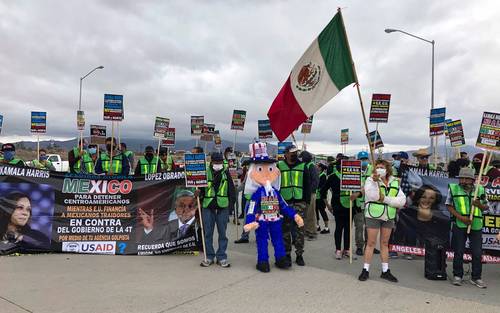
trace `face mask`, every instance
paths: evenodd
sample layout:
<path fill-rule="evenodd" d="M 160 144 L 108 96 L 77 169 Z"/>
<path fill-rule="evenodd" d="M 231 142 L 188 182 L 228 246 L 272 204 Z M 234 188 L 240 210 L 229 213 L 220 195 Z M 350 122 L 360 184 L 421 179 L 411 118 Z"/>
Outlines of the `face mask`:
<path fill-rule="evenodd" d="M 148 160 L 154 159 L 153 158 L 153 153 L 149 152 L 145 154 L 145 158 Z"/>
<path fill-rule="evenodd" d="M 366 169 L 369 163 L 368 161 L 362 161 L 361 164 L 363 169 Z"/>
<path fill-rule="evenodd" d="M 97 152 L 97 148 L 89 148 L 88 152 L 91 154 L 96 154 Z"/>
<path fill-rule="evenodd" d="M 377 168 L 376 170 L 377 174 L 378 174 L 382 177 L 386 177 L 386 169 L 384 168 Z"/>
<path fill-rule="evenodd" d="M 393 165 L 395 168 L 399 168 L 401 163 L 401 161 L 399 160 L 395 160 L 393 161 Z"/>
<path fill-rule="evenodd" d="M 292 156 L 291 154 L 290 160 L 291 158 L 291 162 L 295 163 L 295 162 L 299 161 L 298 155 L 294 154 Z"/>
<path fill-rule="evenodd" d="M 111 151 L 111 144 L 106 144 L 106 147 L 107 151 Z M 114 148 L 116 147 L 115 145 Z"/>
<path fill-rule="evenodd" d="M 223 168 L 223 164 L 213 164 L 213 170 L 217 171 L 221 171 Z"/>
<path fill-rule="evenodd" d="M 46 155 L 40 155 L 39 160 L 42 161 L 46 161 L 48 158 L 48 156 Z"/>
<path fill-rule="evenodd" d="M 8 161 L 10 161 L 14 159 L 15 155 L 15 151 L 4 151 L 4 159 Z"/>

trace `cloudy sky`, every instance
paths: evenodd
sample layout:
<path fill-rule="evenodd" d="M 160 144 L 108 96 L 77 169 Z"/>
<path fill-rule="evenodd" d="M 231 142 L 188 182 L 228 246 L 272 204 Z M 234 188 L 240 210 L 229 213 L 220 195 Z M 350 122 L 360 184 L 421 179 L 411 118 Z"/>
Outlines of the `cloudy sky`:
<path fill-rule="evenodd" d="M 155 115 L 169 117 L 179 139 L 189 139 L 189 115 L 205 115 L 205 120 L 216 124 L 224 139 L 232 140 L 233 134 L 229 128 L 233 108 L 247 110 L 247 123 L 239 138 L 249 140 L 257 135 L 257 120 L 265 118 L 269 107 L 295 63 L 340 7 L 344 9 L 343 14 L 367 112 L 372 93 L 392 93 L 389 124 L 380 126 L 380 132 L 388 150 L 412 148 L 428 145 L 428 117 L 430 105 L 431 69 L 431 45 L 399 33 L 385 34 L 384 29 L 388 27 L 401 29 L 436 41 L 435 107 L 447 106 L 447 117 L 463 120 L 468 144 L 474 144 L 483 111 L 499 111 L 498 90 L 500 39 L 498 35 L 500 6 L 497 1 L 426 1 L 422 0 L 394 1 L 137 1 L 14 1 L 0 0 L 0 113 L 5 117 L 0 142 L 29 136 L 30 111 L 48 111 L 48 138 L 69 138 L 75 135 L 80 77 L 100 64 L 105 67 L 84 80 L 82 103 L 88 124 L 102 124 L 103 93 L 124 94 L 125 118 L 121 128 L 122 137 L 151 138 Z M 340 128 L 350 128 L 351 151 L 366 146 L 359 105 L 355 88 L 347 87 L 315 115 L 312 134 L 306 138 L 311 150 L 318 153 L 339 152 Z"/>

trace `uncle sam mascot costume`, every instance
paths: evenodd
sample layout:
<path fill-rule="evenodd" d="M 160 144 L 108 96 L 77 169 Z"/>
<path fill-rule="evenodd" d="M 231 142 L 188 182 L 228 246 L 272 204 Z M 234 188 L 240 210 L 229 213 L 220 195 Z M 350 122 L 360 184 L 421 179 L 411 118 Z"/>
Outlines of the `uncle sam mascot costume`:
<path fill-rule="evenodd" d="M 252 194 L 251 198 L 246 208 L 247 212 L 246 223 L 244 226 L 245 231 L 255 230 L 257 247 L 257 262 L 256 269 L 262 272 L 270 272 L 268 249 L 268 239 L 270 238 L 274 248 L 275 264 L 278 268 L 285 268 L 289 267 L 286 257 L 282 232 L 282 224 L 283 214 L 295 220 L 299 227 L 303 227 L 303 220 L 284 200 L 279 193 L 280 185 L 280 172 L 276 166 L 276 160 L 270 159 L 267 153 L 267 148 L 265 143 L 255 143 L 249 145 L 251 157 L 250 165 L 244 191 L 245 194 Z"/>

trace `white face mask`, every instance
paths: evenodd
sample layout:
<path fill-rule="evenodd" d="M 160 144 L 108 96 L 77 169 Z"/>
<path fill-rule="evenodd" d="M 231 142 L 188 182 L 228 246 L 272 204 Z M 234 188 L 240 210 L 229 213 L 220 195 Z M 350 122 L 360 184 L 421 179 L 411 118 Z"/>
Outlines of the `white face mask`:
<path fill-rule="evenodd" d="M 215 171 L 219 171 L 223 169 L 223 164 L 213 164 L 213 168 Z"/>
<path fill-rule="evenodd" d="M 378 174 L 382 177 L 386 177 L 386 169 L 384 168 L 377 168 L 376 170 L 377 174 Z"/>

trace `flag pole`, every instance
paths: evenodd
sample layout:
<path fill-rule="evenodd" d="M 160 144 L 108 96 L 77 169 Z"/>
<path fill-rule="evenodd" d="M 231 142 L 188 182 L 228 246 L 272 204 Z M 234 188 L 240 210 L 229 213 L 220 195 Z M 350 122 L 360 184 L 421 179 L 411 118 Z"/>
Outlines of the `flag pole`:
<path fill-rule="evenodd" d="M 109 169 L 107 174 L 109 175 L 113 175 L 113 154 L 114 144 L 115 146 L 114 137 L 115 123 L 116 122 L 112 121 L 112 128 L 111 145 L 110 158 L 109 165 L 110 163 Z"/>
<path fill-rule="evenodd" d="M 293 140 L 296 147 L 298 147 L 298 145 L 296 139 L 294 135 L 294 132 L 292 132 L 291 136 Z"/>
<path fill-rule="evenodd" d="M 370 156 L 371 154 L 373 168 L 375 168 L 375 163 L 374 152 L 373 150 L 371 141 L 368 135 L 369 133 L 368 126 L 367 122 L 364 108 L 362 98 L 360 91 L 358 78 L 353 59 L 352 58 L 352 54 L 347 35 L 346 31 L 345 26 L 340 8 L 338 8 L 338 14 L 340 15 L 343 29 L 346 40 L 347 46 L 349 53 L 350 58 L 352 62 L 352 66 L 354 77 L 356 82 L 355 83 L 360 104 L 364 125 L 367 136 L 368 143 L 370 150 Z"/>
<path fill-rule="evenodd" d="M 306 135 L 308 134 L 304 133 L 303 136 L 302 146 L 302 150 L 305 150 L 305 145 Z"/>

